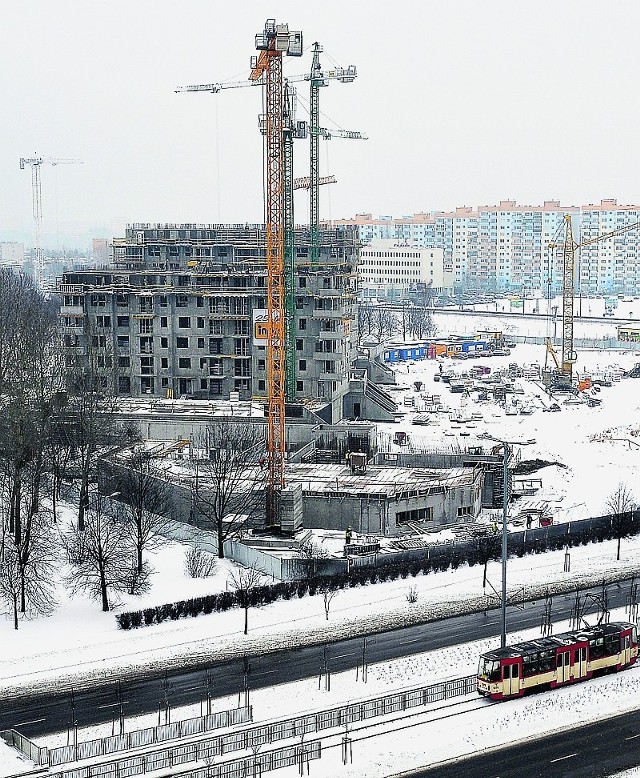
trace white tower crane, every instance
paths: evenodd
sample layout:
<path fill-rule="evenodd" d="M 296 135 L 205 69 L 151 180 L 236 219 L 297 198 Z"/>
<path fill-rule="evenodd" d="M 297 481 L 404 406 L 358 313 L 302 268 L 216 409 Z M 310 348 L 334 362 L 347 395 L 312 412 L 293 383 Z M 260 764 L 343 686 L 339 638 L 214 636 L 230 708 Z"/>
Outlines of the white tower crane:
<path fill-rule="evenodd" d="M 24 169 L 28 164 L 31 168 L 32 178 L 32 208 L 35 228 L 34 263 L 34 275 L 37 287 L 42 289 L 44 260 L 43 251 L 40 244 L 41 240 L 42 201 L 40 167 L 44 164 L 56 165 L 61 164 L 82 164 L 81 160 L 73 159 L 60 159 L 34 156 L 30 158 L 20 158 L 20 169 Z"/>

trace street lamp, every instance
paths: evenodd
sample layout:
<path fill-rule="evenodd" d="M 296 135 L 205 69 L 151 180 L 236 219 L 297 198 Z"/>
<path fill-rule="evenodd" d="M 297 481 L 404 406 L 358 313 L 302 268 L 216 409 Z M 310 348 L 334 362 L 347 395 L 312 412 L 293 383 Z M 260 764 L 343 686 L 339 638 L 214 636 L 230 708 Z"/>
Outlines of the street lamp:
<path fill-rule="evenodd" d="M 535 442 L 534 440 L 520 441 L 508 441 L 493 437 L 486 433 L 478 437 L 496 442 L 501 444 L 503 448 L 503 509 L 502 532 L 501 557 L 502 575 L 501 598 L 501 646 L 503 649 L 506 645 L 506 610 L 507 588 L 507 527 L 509 495 L 508 482 L 508 462 L 511 451 L 511 446 L 516 445 L 529 445 Z"/>

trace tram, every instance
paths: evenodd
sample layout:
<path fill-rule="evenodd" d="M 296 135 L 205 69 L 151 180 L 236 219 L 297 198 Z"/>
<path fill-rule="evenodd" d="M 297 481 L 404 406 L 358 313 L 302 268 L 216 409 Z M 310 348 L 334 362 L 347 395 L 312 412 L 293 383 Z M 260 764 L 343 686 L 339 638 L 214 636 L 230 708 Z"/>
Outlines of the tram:
<path fill-rule="evenodd" d="M 524 642 L 486 652 L 480 656 L 477 680 L 477 692 L 494 700 L 503 700 L 521 696 L 533 689 L 551 689 L 589 679 L 595 675 L 624 669 L 633 665 L 637 661 L 638 653 L 637 626 L 624 622 L 617 622 L 590 627 Z"/>

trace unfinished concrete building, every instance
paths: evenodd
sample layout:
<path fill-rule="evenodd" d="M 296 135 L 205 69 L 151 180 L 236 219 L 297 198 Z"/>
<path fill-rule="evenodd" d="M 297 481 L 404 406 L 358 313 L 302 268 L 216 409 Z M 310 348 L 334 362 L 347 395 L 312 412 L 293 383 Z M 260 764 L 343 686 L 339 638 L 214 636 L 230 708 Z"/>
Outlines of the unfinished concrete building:
<path fill-rule="evenodd" d="M 259 400 L 267 396 L 266 339 L 261 323 L 266 315 L 265 229 L 263 225 L 159 225 L 137 224 L 127 227 L 125 237 L 113 241 L 114 268 L 65 273 L 57 287 L 64 300 L 60 310 L 69 366 L 86 357 L 88 349 L 99 349 L 111 371 L 104 379 L 117 395 L 136 397 Z M 295 402 L 306 406 L 329 423 L 346 416 L 388 418 L 396 407 L 369 384 L 366 374 L 350 372 L 356 358 L 357 232 L 351 227 L 320 230 L 320 259 L 313 267 L 309 261 L 309 230 L 299 229 L 295 232 L 296 266 L 295 270 L 291 361 L 295 374 Z"/>

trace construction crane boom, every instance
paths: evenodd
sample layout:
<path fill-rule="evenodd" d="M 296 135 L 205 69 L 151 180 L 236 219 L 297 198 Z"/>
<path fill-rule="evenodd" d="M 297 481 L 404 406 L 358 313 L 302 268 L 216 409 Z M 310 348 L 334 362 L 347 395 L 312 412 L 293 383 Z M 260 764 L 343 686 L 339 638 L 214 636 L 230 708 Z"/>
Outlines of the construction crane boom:
<path fill-rule="evenodd" d="M 311 180 L 309 176 L 304 176 L 293 179 L 293 190 L 304 189 L 308 190 L 310 188 Z M 322 185 L 337 183 L 336 177 L 332 175 L 320 177 L 318 183 Z"/>
<path fill-rule="evenodd" d="M 246 81 L 233 81 L 205 84 L 177 86 L 174 91 L 177 93 L 184 92 L 201 92 L 218 93 L 223 90 L 241 87 L 256 86 L 266 86 L 266 80 L 263 76 L 259 76 L 253 80 L 250 75 L 250 80 Z M 355 80 L 357 73 L 356 66 L 350 66 L 347 68 L 338 68 L 322 71 L 318 76 L 324 80 L 334 79 L 344 83 L 349 83 Z M 313 78 L 310 73 L 287 76 L 287 80 L 291 83 L 309 81 Z"/>
<path fill-rule="evenodd" d="M 310 127 L 309 130 L 309 135 L 317 135 L 327 140 L 330 140 L 335 137 L 350 139 L 368 140 L 368 136 L 364 133 L 356 131 L 341 130 L 341 129 L 314 128 Z"/>
<path fill-rule="evenodd" d="M 44 260 L 43 251 L 41 244 L 42 198 L 40 169 L 43 164 L 49 164 L 53 166 L 64 164 L 83 164 L 80 159 L 66 159 L 35 156 L 28 158 L 20 158 L 19 163 L 20 169 L 25 169 L 28 165 L 31 169 L 32 179 L 32 211 L 35 231 L 34 240 L 34 273 L 36 285 L 41 289 L 43 280 Z"/>

